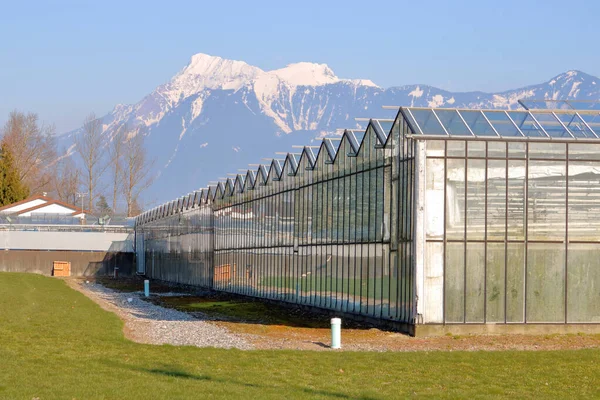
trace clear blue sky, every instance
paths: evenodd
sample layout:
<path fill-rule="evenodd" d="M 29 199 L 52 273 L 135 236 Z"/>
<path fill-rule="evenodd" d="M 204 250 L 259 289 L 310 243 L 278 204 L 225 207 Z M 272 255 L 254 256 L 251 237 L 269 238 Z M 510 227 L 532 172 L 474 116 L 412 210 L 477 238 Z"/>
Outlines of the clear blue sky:
<path fill-rule="evenodd" d="M 425 83 L 455 91 L 481 90 L 490 91 L 504 90 L 544 81 L 568 69 L 577 69 L 600 77 L 600 54 L 598 50 L 600 4 L 597 0 L 495 1 L 311 1 L 131 1 L 3 1 L 0 17 L 0 124 L 4 124 L 8 112 L 14 109 L 37 112 L 43 121 L 56 124 L 58 133 L 77 127 L 90 111 L 102 116 L 118 103 L 135 103 L 185 66 L 191 55 L 200 52 L 241 60 L 268 70 L 299 61 L 326 63 L 342 78 L 367 78 L 384 87 L 416 83 Z"/>

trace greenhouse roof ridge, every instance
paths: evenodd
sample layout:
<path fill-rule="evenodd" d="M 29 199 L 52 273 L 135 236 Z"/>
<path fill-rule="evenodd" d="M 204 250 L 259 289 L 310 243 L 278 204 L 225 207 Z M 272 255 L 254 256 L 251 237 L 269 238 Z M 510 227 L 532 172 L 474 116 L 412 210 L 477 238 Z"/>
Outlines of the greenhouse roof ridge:
<path fill-rule="evenodd" d="M 600 112 L 595 110 L 536 109 L 528 110 L 514 110 L 446 108 L 400 107 L 400 112 L 411 127 L 414 134 L 410 137 L 424 139 L 431 138 L 435 139 L 452 138 L 471 139 L 475 138 L 484 139 L 506 139 L 588 141 L 600 141 Z"/>
<path fill-rule="evenodd" d="M 347 146 L 344 157 L 357 157 L 364 146 L 364 140 L 367 135 L 373 135 L 372 145 L 376 148 L 384 148 L 393 125 L 392 121 L 397 121 L 401 114 L 397 114 L 396 120 L 386 119 L 370 119 L 366 129 L 351 128 L 344 130 L 340 137 L 322 137 L 320 145 L 292 146 L 296 148 L 303 148 L 300 153 L 291 151 L 286 153 L 280 152 L 275 153 L 286 157 L 282 158 L 265 158 L 265 163 L 248 165 L 257 169 L 248 169 L 246 173 L 240 172 L 230 174 L 226 177 L 208 183 L 207 187 L 202 188 L 148 210 L 136 217 L 136 223 L 141 224 L 193 209 L 202 204 L 210 204 L 217 199 L 222 198 L 255 189 L 259 185 L 263 186 L 271 182 L 281 181 L 283 175 L 295 176 L 301 167 L 306 170 L 313 170 L 321 163 L 325 165 L 333 164 L 341 153 L 342 146 Z"/>

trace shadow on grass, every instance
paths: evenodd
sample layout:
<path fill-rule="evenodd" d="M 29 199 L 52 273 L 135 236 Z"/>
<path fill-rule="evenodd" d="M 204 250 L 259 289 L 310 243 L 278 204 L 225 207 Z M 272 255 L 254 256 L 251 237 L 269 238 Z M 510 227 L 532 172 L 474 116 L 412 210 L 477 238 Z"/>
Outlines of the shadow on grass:
<path fill-rule="evenodd" d="M 153 368 L 149 368 L 138 366 L 124 364 L 112 361 L 103 363 L 114 367 L 126 369 L 134 371 L 141 372 L 168 377 L 198 381 L 213 382 L 228 385 L 235 385 L 248 388 L 252 388 L 278 390 L 282 390 L 282 387 L 273 385 L 262 385 L 243 382 L 233 379 L 226 379 L 213 377 L 205 374 L 198 375 L 190 373 L 170 365 L 164 364 L 159 367 Z M 341 399 L 372 400 L 377 400 L 377 398 L 365 396 L 353 396 L 342 393 L 293 385 L 288 385 L 287 388 L 310 395 L 316 395 Z"/>
<path fill-rule="evenodd" d="M 150 280 L 151 297 L 144 300 L 159 306 L 178 310 L 189 314 L 201 320 L 224 321 L 228 322 L 265 325 L 277 325 L 301 328 L 326 329 L 330 328 L 330 319 L 335 313 L 329 310 L 321 310 L 290 303 L 281 303 L 224 292 L 213 291 L 183 286 L 170 286 L 165 282 Z M 97 283 L 114 290 L 121 292 L 140 291 L 143 287 L 143 279 L 139 277 L 114 279 L 110 278 L 96 279 Z M 373 325 L 348 318 L 344 320 L 344 328 L 365 330 L 373 328 Z M 136 317 L 147 319 L 162 319 L 162 316 L 154 316 L 143 307 L 136 309 L 136 304 L 128 304 Z"/>
<path fill-rule="evenodd" d="M 277 304 L 273 302 L 244 298 L 226 293 L 219 293 L 206 296 L 172 296 L 168 297 L 156 296 L 149 300 L 159 306 L 176 309 L 190 314 L 200 319 L 205 319 L 217 321 L 238 322 L 249 324 L 274 325 L 303 328 L 330 329 L 331 312 L 326 310 L 321 311 L 292 304 Z M 343 328 L 360 329 L 370 329 L 374 327 L 368 323 L 345 319 Z"/>
<path fill-rule="evenodd" d="M 253 384 L 232 380 L 228 380 L 220 378 L 216 378 L 206 374 L 198 375 L 190 373 L 170 365 L 164 364 L 159 367 L 151 368 L 124 364 L 112 361 L 114 362 L 102 362 L 114 367 L 132 370 L 134 371 L 147 373 L 169 377 L 200 381 L 209 381 L 219 383 L 233 384 L 248 387 L 263 387 L 260 385 Z"/>

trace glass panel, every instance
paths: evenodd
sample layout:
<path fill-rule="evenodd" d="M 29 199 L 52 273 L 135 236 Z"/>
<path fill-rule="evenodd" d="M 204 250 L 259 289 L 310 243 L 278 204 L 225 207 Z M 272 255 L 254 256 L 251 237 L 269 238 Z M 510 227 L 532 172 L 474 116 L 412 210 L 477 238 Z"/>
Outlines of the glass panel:
<path fill-rule="evenodd" d="M 586 143 L 569 143 L 568 147 L 569 159 L 574 160 L 600 160 L 600 144 Z"/>
<path fill-rule="evenodd" d="M 506 198 L 506 161 L 502 160 L 488 160 L 488 167 L 487 194 L 487 240 L 504 240 L 505 234 Z"/>
<path fill-rule="evenodd" d="M 569 211 L 568 218 L 569 240 L 590 241 L 599 241 L 598 231 L 600 233 L 600 188 L 597 186 L 600 181 L 600 163 L 596 162 L 569 162 L 569 187 L 568 191 Z"/>
<path fill-rule="evenodd" d="M 525 158 L 526 156 L 526 143 L 520 142 L 509 142 L 508 144 L 509 158 Z"/>
<path fill-rule="evenodd" d="M 426 146 L 426 155 L 428 156 L 432 156 L 443 157 L 445 152 L 445 145 L 446 141 L 442 140 L 427 140 L 426 142 L 425 140 Z"/>
<path fill-rule="evenodd" d="M 485 239 L 485 188 L 486 160 L 473 160 L 469 159 L 467 162 L 467 201 L 466 205 L 467 209 L 467 214 L 466 218 L 467 224 L 467 240 L 481 240 Z"/>
<path fill-rule="evenodd" d="M 596 137 L 593 132 L 589 129 L 577 115 L 573 113 L 556 113 L 557 118 L 564 124 L 575 137 L 588 138 L 594 138 Z"/>
<path fill-rule="evenodd" d="M 388 135 L 391 130 L 392 126 L 393 126 L 393 122 L 389 121 L 376 120 L 379 124 L 386 136 Z"/>
<path fill-rule="evenodd" d="M 517 160 L 509 160 L 508 179 L 507 227 L 508 240 L 524 240 L 525 204 L 526 204 L 525 193 L 525 162 Z"/>
<path fill-rule="evenodd" d="M 532 159 L 538 158 L 551 159 L 566 159 L 566 144 L 562 143 L 542 143 L 530 142 L 529 145 L 529 158 Z"/>
<path fill-rule="evenodd" d="M 565 249 L 564 244 L 546 243 L 529 243 L 528 248 L 527 275 L 527 322 L 563 322 L 565 316 L 564 312 L 565 274 Z"/>
<path fill-rule="evenodd" d="M 543 128 L 550 137 L 561 138 L 572 138 L 571 134 L 566 130 L 563 126 L 552 114 L 548 113 L 535 113 L 534 115 L 536 120 L 540 123 Z"/>
<path fill-rule="evenodd" d="M 457 157 L 464 157 L 465 155 L 465 141 L 458 141 L 450 140 L 448 141 L 447 142 L 447 154 L 448 156 Z"/>
<path fill-rule="evenodd" d="M 442 238 L 444 231 L 444 215 L 443 211 L 444 201 L 444 159 L 427 159 L 426 178 L 426 234 L 428 239 L 435 238 Z"/>
<path fill-rule="evenodd" d="M 464 239 L 465 217 L 465 161 L 462 159 L 447 159 L 447 166 L 446 193 L 446 234 L 448 239 Z"/>
<path fill-rule="evenodd" d="M 467 144 L 467 149 L 468 149 L 467 153 L 468 157 L 479 157 L 484 158 L 486 155 L 486 142 L 484 141 L 468 141 Z"/>
<path fill-rule="evenodd" d="M 567 291 L 568 295 L 567 310 L 568 322 L 600 322 L 600 285 L 600 245 L 596 244 L 570 244 L 568 250 L 568 280 Z"/>
<path fill-rule="evenodd" d="M 477 136 L 498 136 L 490 125 L 486 120 L 484 116 L 481 111 L 467 111 L 463 110 L 459 112 L 469 127 L 473 132 Z"/>
<path fill-rule="evenodd" d="M 507 255 L 506 274 L 507 278 L 506 297 L 506 318 L 507 322 L 524 322 L 524 273 L 525 247 L 523 243 L 507 243 Z"/>
<path fill-rule="evenodd" d="M 424 134 L 431 135 L 442 135 L 447 136 L 443 128 L 440 124 L 437 119 L 434 115 L 431 110 L 425 109 L 410 109 L 410 111 L 414 117 L 419 127 L 420 127 Z"/>
<path fill-rule="evenodd" d="M 488 144 L 488 157 L 493 158 L 497 157 L 501 158 L 505 158 L 506 157 L 506 153 L 507 143 L 502 141 L 501 142 L 495 141 L 490 141 L 486 144 Z"/>
<path fill-rule="evenodd" d="M 505 247 L 504 243 L 487 243 L 486 287 L 486 322 L 504 322 L 505 278 Z"/>
<path fill-rule="evenodd" d="M 519 131 L 515 125 L 511 121 L 507 114 L 503 112 L 484 111 L 484 113 L 490 122 L 499 134 L 503 137 L 523 137 Z"/>
<path fill-rule="evenodd" d="M 564 109 L 568 110 L 573 108 L 569 101 L 563 100 L 539 100 L 531 99 L 529 100 L 522 100 L 526 107 L 531 110 L 550 109 L 550 110 L 557 109 Z"/>
<path fill-rule="evenodd" d="M 532 117 L 529 113 L 523 112 L 509 111 L 508 113 L 514 122 L 519 128 L 523 134 L 527 137 L 546 137 L 546 136 Z"/>
<path fill-rule="evenodd" d="M 470 132 L 466 125 L 464 124 L 456 110 L 445 110 L 439 109 L 434 111 L 435 112 L 446 129 L 447 132 L 451 135 L 473 136 Z"/>
<path fill-rule="evenodd" d="M 566 165 L 562 162 L 530 161 L 529 166 L 528 195 L 528 214 L 527 218 L 528 228 L 528 240 L 565 240 L 566 218 Z"/>
<path fill-rule="evenodd" d="M 592 129 L 595 133 L 597 137 L 600 137 L 600 116 L 597 114 L 580 114 L 582 120 L 586 122 L 588 127 Z"/>
<path fill-rule="evenodd" d="M 445 318 L 446 322 L 464 322 L 464 294 L 465 264 L 464 243 L 447 243 L 446 247 L 445 282 Z"/>
<path fill-rule="evenodd" d="M 485 278 L 485 243 L 467 243 L 466 287 L 465 288 L 466 300 L 466 322 L 484 322 L 484 308 L 485 296 L 484 292 Z"/>

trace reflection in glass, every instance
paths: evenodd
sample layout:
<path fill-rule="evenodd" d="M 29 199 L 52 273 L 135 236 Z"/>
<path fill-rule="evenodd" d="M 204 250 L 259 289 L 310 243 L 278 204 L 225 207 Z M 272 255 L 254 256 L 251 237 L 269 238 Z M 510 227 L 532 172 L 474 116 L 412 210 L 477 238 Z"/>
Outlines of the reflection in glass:
<path fill-rule="evenodd" d="M 569 162 L 568 191 L 569 210 L 568 217 L 569 240 L 588 241 L 598 241 L 598 232 L 600 232 L 600 193 L 598 190 L 598 184 L 600 181 L 600 163 L 596 162 L 573 162 Z"/>
<path fill-rule="evenodd" d="M 566 225 L 565 215 L 566 205 L 566 164 L 561 162 L 535 161 L 531 160 L 529 163 L 528 198 L 528 240 L 564 240 Z"/>
<path fill-rule="evenodd" d="M 447 165 L 446 188 L 446 235 L 448 239 L 464 239 L 465 221 L 465 163 L 464 159 L 447 159 Z"/>

